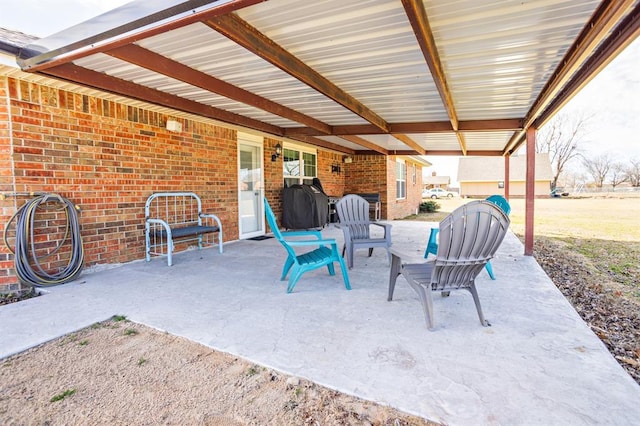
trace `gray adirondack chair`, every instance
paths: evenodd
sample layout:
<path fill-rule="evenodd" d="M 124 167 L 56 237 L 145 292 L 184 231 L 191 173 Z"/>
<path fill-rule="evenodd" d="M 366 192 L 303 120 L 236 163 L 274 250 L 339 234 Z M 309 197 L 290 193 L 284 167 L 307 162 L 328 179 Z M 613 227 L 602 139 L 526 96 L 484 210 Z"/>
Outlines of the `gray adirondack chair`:
<path fill-rule="evenodd" d="M 489 325 L 483 314 L 474 280 L 496 252 L 504 238 L 510 223 L 509 218 L 499 206 L 485 200 L 477 200 L 459 207 L 439 223 L 439 244 L 435 261 L 429 261 L 421 263 L 402 263 L 403 253 L 392 249 L 392 258 L 389 285 L 388 300 L 392 300 L 397 278 L 401 274 L 418 295 L 424 311 L 427 326 L 431 331 L 435 326 L 433 310 L 432 292 L 439 291 L 444 296 L 448 296 L 450 291 L 464 289 L 472 294 L 481 324 L 485 327 Z"/>
<path fill-rule="evenodd" d="M 343 247 L 343 257 L 346 254 L 348 268 L 351 269 L 354 263 L 353 259 L 355 250 L 362 248 L 369 248 L 369 256 L 371 256 L 374 248 L 381 247 L 387 250 L 390 263 L 391 257 L 389 250 L 391 246 L 391 225 L 378 222 L 371 222 L 369 214 L 369 204 L 364 198 L 354 194 L 350 194 L 341 198 L 336 204 L 336 209 L 340 223 L 336 224 L 343 232 L 345 243 Z M 372 227 L 378 227 L 382 228 L 382 237 L 372 236 Z"/>
<path fill-rule="evenodd" d="M 436 256 L 438 248 L 437 237 L 439 230 L 438 228 L 431 228 L 431 230 L 428 242 L 427 247 L 424 254 L 424 258 L 427 258 L 430 253 Z M 503 196 L 499 195 L 493 195 L 486 198 L 486 200 L 492 202 L 500 207 L 508 217 L 509 213 L 510 215 L 511 208 L 509 203 Z M 485 266 L 487 272 L 492 280 L 496 280 L 490 260 Z"/>

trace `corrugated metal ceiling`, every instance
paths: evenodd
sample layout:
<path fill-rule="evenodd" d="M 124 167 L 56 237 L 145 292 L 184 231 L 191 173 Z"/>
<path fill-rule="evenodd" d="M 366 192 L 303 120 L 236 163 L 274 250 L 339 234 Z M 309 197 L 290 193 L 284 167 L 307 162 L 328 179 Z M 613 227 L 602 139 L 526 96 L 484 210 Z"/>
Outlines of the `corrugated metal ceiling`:
<path fill-rule="evenodd" d="M 596 0 L 481 1 L 471 0 L 325 0 L 309 2 L 296 0 L 231 0 L 224 3 L 215 2 L 161 23 L 151 23 L 133 32 L 96 38 L 79 50 L 72 42 L 73 32 L 57 34 L 55 42 L 67 38 L 70 48 L 21 57 L 23 69 L 65 78 L 143 100 L 145 90 L 135 91 L 135 87 L 153 89 L 188 101 L 182 108 L 188 113 L 200 110 L 199 104 L 214 107 L 207 117 L 234 123 L 218 111 L 227 111 L 248 118 L 235 124 L 305 142 L 324 145 L 347 153 L 370 152 L 373 144 L 377 153 L 505 155 L 521 143 L 522 127 L 548 118 L 544 110 L 573 78 L 587 80 L 594 76 L 581 70 L 597 46 L 614 45 L 611 29 L 625 25 L 625 17 L 638 15 L 638 0 L 621 0 L 614 5 Z M 122 7 L 100 18 L 99 23 L 125 21 L 127 10 Z M 160 65 L 157 55 L 198 73 L 170 74 L 171 65 Z M 585 39 L 595 48 L 574 60 L 571 54 Z M 120 80 L 136 83 L 133 89 L 118 91 Z M 137 10 L 151 7 L 141 0 L 133 3 Z M 637 19 L 629 33 L 626 38 L 637 36 Z M 564 72 L 571 77 L 561 80 L 553 77 Z M 41 45 L 54 46 L 54 40 L 45 40 Z M 622 48 L 608 50 L 607 55 L 617 54 Z"/>

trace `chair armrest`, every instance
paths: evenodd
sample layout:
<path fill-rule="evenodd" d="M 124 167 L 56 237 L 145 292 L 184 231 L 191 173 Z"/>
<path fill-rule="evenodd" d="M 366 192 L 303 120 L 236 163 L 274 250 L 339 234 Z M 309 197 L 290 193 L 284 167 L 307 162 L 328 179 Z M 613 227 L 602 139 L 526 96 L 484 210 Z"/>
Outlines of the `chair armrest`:
<path fill-rule="evenodd" d="M 372 225 L 382 227 L 386 230 L 384 231 L 387 232 L 391 229 L 392 225 L 392 224 L 377 222 L 370 221 L 367 221 L 363 222 L 359 222 L 341 223 L 345 226 L 340 226 L 341 224 L 337 222 L 334 226 L 337 228 L 342 229 L 346 229 L 350 225 L 359 225 L 357 226 L 364 225 L 370 226 Z"/>
<path fill-rule="evenodd" d="M 390 232 L 392 226 L 391 224 L 376 222 L 370 222 L 367 224 L 372 225 L 373 225 L 385 228 L 384 229 L 385 236 L 386 234 L 387 236 Z"/>
<path fill-rule="evenodd" d="M 320 239 L 318 240 L 301 240 L 287 241 L 287 244 L 291 246 L 316 246 L 328 244 L 331 245 L 337 245 L 336 240 L 334 239 Z"/>
<path fill-rule="evenodd" d="M 322 236 L 320 231 L 282 231 L 281 233 L 283 237 L 283 238 L 294 237 L 300 237 L 313 236 L 317 238 L 318 240 L 322 239 Z"/>
<path fill-rule="evenodd" d="M 433 263 L 435 259 L 426 260 L 420 252 L 416 251 L 417 252 L 410 251 L 406 249 L 399 249 L 392 246 L 389 250 L 392 256 L 399 258 L 402 264 L 414 264 Z"/>

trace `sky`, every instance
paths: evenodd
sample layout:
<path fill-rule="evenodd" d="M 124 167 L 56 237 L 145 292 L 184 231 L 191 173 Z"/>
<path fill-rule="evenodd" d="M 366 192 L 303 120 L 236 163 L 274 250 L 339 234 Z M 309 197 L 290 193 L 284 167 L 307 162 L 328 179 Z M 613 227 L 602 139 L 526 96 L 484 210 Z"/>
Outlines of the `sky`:
<path fill-rule="evenodd" d="M 582 148 L 587 156 L 608 153 L 621 158 L 640 158 L 640 36 L 616 58 L 560 111 L 572 114 L 582 114 L 593 117 Z M 0 0 L 0 27 L 21 31 L 27 34 L 45 37 L 127 3 L 132 0 Z M 429 175 L 434 171 L 439 175 L 449 175 L 452 179 L 452 186 L 456 186 L 458 157 L 427 156 L 427 160 L 434 165 L 423 172 Z"/>

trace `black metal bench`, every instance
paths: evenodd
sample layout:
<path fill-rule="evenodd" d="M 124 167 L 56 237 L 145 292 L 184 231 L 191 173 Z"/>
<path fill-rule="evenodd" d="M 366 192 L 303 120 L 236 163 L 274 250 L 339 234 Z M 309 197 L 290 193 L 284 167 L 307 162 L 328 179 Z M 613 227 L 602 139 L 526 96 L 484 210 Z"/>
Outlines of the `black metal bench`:
<path fill-rule="evenodd" d="M 174 240 L 178 239 L 182 242 L 197 241 L 199 250 L 204 246 L 216 246 L 215 234 L 218 234 L 217 243 L 220 253 L 223 253 L 222 225 L 217 215 L 202 213 L 202 202 L 197 194 L 189 192 L 166 192 L 152 194 L 147 200 L 145 206 L 145 228 L 146 260 L 151 261 L 151 255 L 166 255 L 168 265 L 172 267 L 172 254 L 175 250 Z M 204 235 L 212 234 L 210 239 L 205 239 Z"/>

